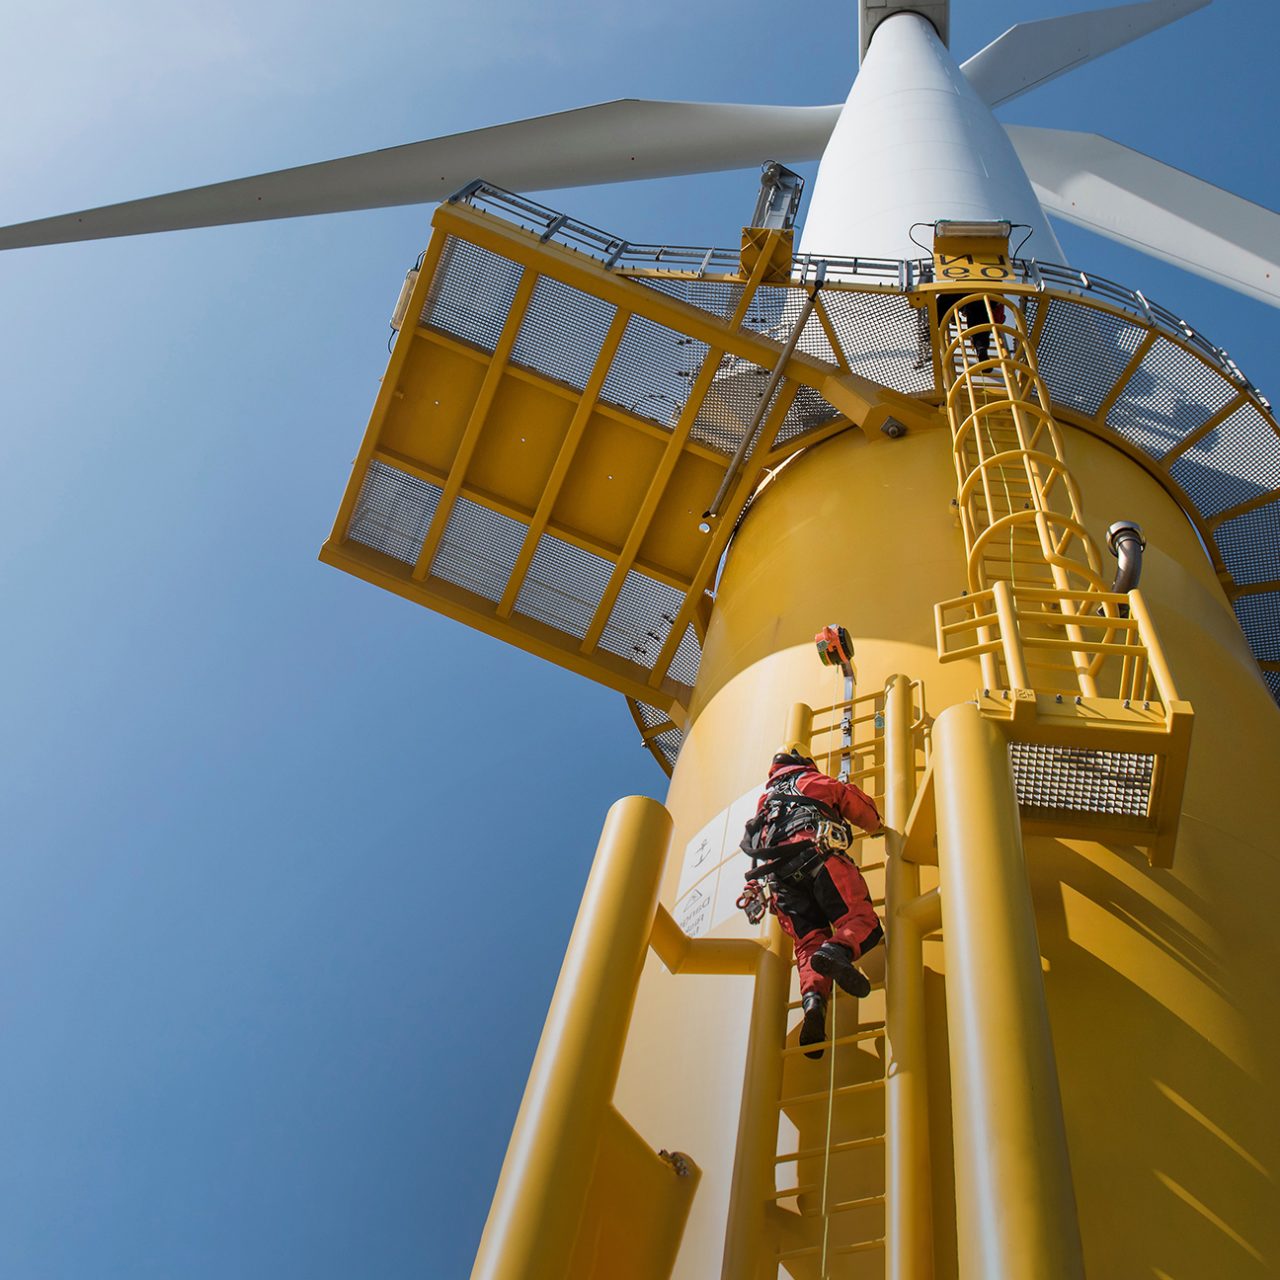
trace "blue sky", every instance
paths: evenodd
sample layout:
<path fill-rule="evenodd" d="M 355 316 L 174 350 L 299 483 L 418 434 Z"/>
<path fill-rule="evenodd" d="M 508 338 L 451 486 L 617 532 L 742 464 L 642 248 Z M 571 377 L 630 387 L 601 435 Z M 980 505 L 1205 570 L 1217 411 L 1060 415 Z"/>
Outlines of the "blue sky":
<path fill-rule="evenodd" d="M 602 817 L 621 793 L 664 794 L 665 780 L 641 748 L 622 699 L 316 563 L 386 360 L 387 320 L 404 271 L 427 241 L 430 210 L 421 207 L 0 254 L 0 509 L 4 516 L 0 707 L 0 1274 L 18 1280 L 100 1277 L 456 1277 L 467 1273 Z M 854 4 L 821 1 L 788 12 L 760 3 L 599 3 L 340 6 L 283 2 L 196 7 L 127 0 L 110 8 L 62 1 L 10 12 L 0 98 L 0 221 L 11 222 L 623 96 L 806 103 L 842 100 L 855 64 Z M 1212 8 L 1006 107 L 1007 121 L 1099 131 L 1276 208 L 1274 63 L 1280 19 L 1258 0 L 1219 0 Z M 1146 291 L 1220 343 L 1273 399 L 1279 313 L 1068 227 L 1059 235 L 1075 263 Z M 547 195 L 544 201 L 630 238 L 733 245 L 755 199 L 754 173 Z M 966 57 L 1016 20 L 1067 12 L 1069 3 L 957 0 L 952 46 Z"/>

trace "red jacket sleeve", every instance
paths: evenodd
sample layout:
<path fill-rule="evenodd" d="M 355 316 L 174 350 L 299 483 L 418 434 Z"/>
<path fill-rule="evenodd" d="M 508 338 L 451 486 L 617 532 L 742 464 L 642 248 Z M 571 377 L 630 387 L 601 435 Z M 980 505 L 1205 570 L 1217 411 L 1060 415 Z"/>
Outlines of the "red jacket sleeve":
<path fill-rule="evenodd" d="M 803 794 L 824 802 L 837 810 L 852 823 L 872 835 L 881 829 L 881 819 L 874 801 L 856 785 L 841 782 L 820 772 L 806 774 L 796 782 L 797 788 Z"/>

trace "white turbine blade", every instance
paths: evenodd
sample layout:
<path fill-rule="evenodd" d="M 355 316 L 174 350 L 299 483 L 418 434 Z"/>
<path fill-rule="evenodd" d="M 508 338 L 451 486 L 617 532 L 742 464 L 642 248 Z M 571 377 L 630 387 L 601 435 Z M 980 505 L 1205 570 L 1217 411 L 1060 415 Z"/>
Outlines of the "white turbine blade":
<path fill-rule="evenodd" d="M 1046 211 L 1275 306 L 1280 306 L 1280 215 L 1104 137 L 1094 134 L 1016 126 L 1006 127 L 1037 196 Z"/>
<path fill-rule="evenodd" d="M 989 106 L 995 108 L 1063 74 L 1206 6 L 1212 0 L 1148 0 L 1105 9 L 1017 24 L 961 65 L 966 77 Z"/>
<path fill-rule="evenodd" d="M 439 201 L 479 176 L 514 190 L 533 191 L 745 168 L 771 160 L 802 161 L 820 157 L 841 107 L 805 107 L 620 100 L 347 157 L 0 228 L 0 249 Z"/>

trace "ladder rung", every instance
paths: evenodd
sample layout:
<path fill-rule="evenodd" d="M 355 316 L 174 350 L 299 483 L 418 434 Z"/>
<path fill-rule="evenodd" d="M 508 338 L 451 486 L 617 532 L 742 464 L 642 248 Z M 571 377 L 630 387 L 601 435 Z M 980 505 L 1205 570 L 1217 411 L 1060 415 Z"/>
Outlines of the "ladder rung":
<path fill-rule="evenodd" d="M 824 1154 L 829 1150 L 832 1155 L 882 1145 L 885 1141 L 885 1135 L 872 1135 L 874 1136 L 846 1140 L 841 1142 L 832 1144 L 829 1149 L 825 1145 L 802 1149 L 781 1155 L 775 1156 L 775 1164 L 783 1164 Z"/>
<path fill-rule="evenodd" d="M 833 1090 L 824 1090 L 782 1099 L 779 1104 L 779 1109 L 825 1100 L 831 1097 L 849 1096 L 872 1092 L 883 1089 L 885 1085 L 885 1079 L 881 1078 L 842 1086 Z"/>
<path fill-rule="evenodd" d="M 834 1041 L 826 1040 L 803 1045 L 792 1046 L 783 1050 L 783 1057 L 794 1056 L 798 1054 L 811 1052 L 817 1049 L 850 1044 L 881 1037 L 886 1033 L 882 1027 L 863 1030 L 840 1037 Z"/>
<path fill-rule="evenodd" d="M 830 1247 L 826 1250 L 828 1257 L 851 1255 L 883 1248 L 886 1242 L 882 1238 L 853 1244 Z M 818 1257 L 823 1252 L 820 1245 L 780 1253 L 776 1258 L 780 1263 L 804 1257 Z"/>
<path fill-rule="evenodd" d="M 879 1194 L 850 1200 L 837 1202 L 828 1206 L 825 1212 L 803 1212 L 797 1215 L 803 1219 L 816 1219 L 829 1218 L 839 1214 L 852 1211 L 856 1209 L 872 1207 L 885 1203 L 885 1194 Z"/>

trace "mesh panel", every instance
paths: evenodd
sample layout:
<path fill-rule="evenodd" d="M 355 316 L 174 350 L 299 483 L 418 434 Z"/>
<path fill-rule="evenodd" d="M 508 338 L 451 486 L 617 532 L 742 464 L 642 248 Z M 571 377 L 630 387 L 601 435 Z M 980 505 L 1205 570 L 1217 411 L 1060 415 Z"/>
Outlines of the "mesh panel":
<path fill-rule="evenodd" d="M 723 357 L 720 368 L 714 376 L 702 402 L 689 437 L 728 456 L 734 453 L 760 407 L 771 371 L 747 361 L 732 357 Z M 768 408 L 772 408 L 781 389 L 781 383 L 770 400 Z"/>
<path fill-rule="evenodd" d="M 1090 417 L 1095 416 L 1103 400 L 1112 389 L 1137 349 L 1146 330 L 1107 313 L 1055 300 L 1050 303 L 1037 348 L 1037 360 L 1040 372 L 1054 402 L 1078 409 Z"/>
<path fill-rule="evenodd" d="M 381 552 L 409 564 L 415 564 L 442 492 L 440 488 L 409 474 L 375 460 L 370 463 L 347 534 L 349 540 Z"/>
<path fill-rule="evenodd" d="M 585 387 L 613 317 L 614 308 L 598 299 L 543 275 L 537 282 L 512 353 L 513 362 L 530 367 L 581 390 Z"/>
<path fill-rule="evenodd" d="M 585 634 L 609 580 L 612 567 L 611 562 L 548 534 L 543 533 L 514 607 L 515 612 L 542 622 L 581 639 Z"/>
<path fill-rule="evenodd" d="M 723 319 L 731 316 L 741 297 L 743 289 L 742 284 L 692 279 L 676 280 L 641 278 L 637 282 L 651 289 L 690 304 Z"/>
<path fill-rule="evenodd" d="M 1009 748 L 1019 805 L 1029 808 L 1143 817 L 1147 815 L 1155 756 L 1136 753 L 1100 751 L 1012 742 Z"/>
<path fill-rule="evenodd" d="M 905 393 L 926 392 L 934 389 L 932 354 L 929 347 L 927 328 L 921 328 L 919 314 L 902 295 L 829 290 L 822 293 L 822 299 L 852 371 Z"/>
<path fill-rule="evenodd" d="M 1171 475 L 1188 493 L 1202 515 L 1209 517 L 1261 493 L 1280 487 L 1280 441 L 1273 426 L 1253 404 L 1246 404 L 1175 460 L 1169 470 Z"/>
<path fill-rule="evenodd" d="M 1280 579 L 1280 500 L 1225 522 L 1215 531 L 1214 538 L 1235 581 L 1239 584 L 1252 584 Z"/>
<path fill-rule="evenodd" d="M 599 647 L 648 669 L 652 669 L 660 653 L 684 597 L 681 593 L 636 570 L 630 570 L 627 575 L 599 639 Z"/>
<path fill-rule="evenodd" d="M 676 681 L 692 688 L 696 683 L 701 657 L 701 648 L 695 629 L 689 624 L 672 660 L 667 673 Z"/>
<path fill-rule="evenodd" d="M 451 236 L 446 243 L 421 316 L 421 324 L 441 330 L 489 351 L 494 350 L 513 301 L 522 272 L 518 264 Z"/>
<path fill-rule="evenodd" d="M 1274 700 L 1280 705 L 1280 672 L 1263 671 L 1263 677 Z"/>
<path fill-rule="evenodd" d="M 513 568 L 527 530 L 524 524 L 460 496 L 450 514 L 431 572 L 432 576 L 462 587 L 495 603 L 500 600 Z"/>
<path fill-rule="evenodd" d="M 800 386 L 775 440 L 775 445 L 785 443 L 819 427 L 842 417 L 841 413 L 827 402 L 818 392 L 808 386 Z"/>
<path fill-rule="evenodd" d="M 666 763 L 666 770 L 669 774 L 673 771 L 682 743 L 682 731 L 676 728 L 661 733 L 651 741 L 651 747 Z"/>
<path fill-rule="evenodd" d="M 632 704 L 636 708 L 639 718 L 645 729 L 651 729 L 656 725 L 668 722 L 671 718 L 669 713 L 657 707 L 632 700 Z"/>
<path fill-rule="evenodd" d="M 707 354 L 706 345 L 638 316 L 632 316 L 628 322 L 620 345 L 601 392 L 601 398 L 664 425 L 672 425 L 686 401 L 691 383 Z"/>
<path fill-rule="evenodd" d="M 1257 661 L 1280 661 L 1280 593 L 1269 592 L 1239 597 L 1234 602 L 1234 609 Z"/>
<path fill-rule="evenodd" d="M 1108 415 L 1107 425 L 1124 438 L 1159 460 L 1174 444 L 1201 426 L 1238 394 L 1238 389 L 1191 354 L 1172 342 L 1160 338 L 1150 350 Z"/>

